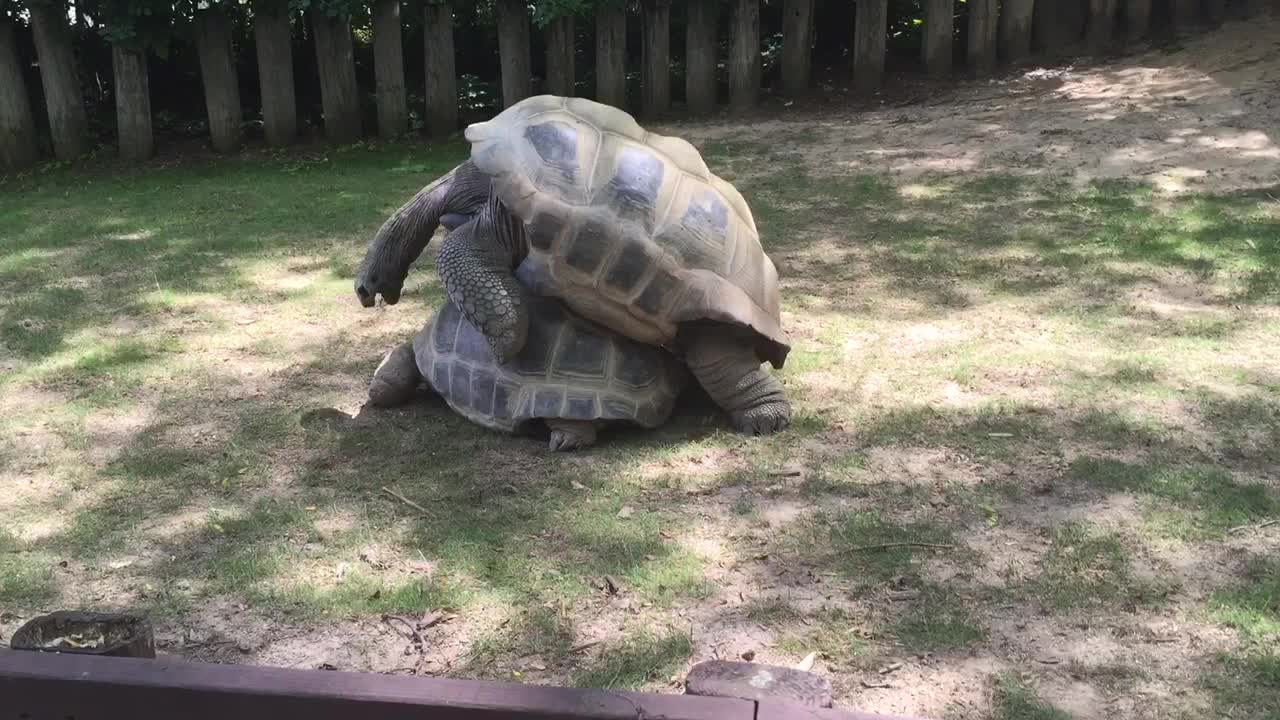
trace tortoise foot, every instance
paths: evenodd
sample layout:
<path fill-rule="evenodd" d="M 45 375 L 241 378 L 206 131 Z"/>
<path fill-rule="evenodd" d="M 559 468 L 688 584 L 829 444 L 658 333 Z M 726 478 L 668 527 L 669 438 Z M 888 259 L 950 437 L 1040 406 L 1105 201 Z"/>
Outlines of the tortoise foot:
<path fill-rule="evenodd" d="M 400 405 L 410 400 L 421 377 L 417 367 L 411 342 L 399 345 L 387 354 L 375 372 L 368 391 L 369 399 L 372 404 L 379 407 L 391 407 Z"/>
<path fill-rule="evenodd" d="M 741 433 L 749 435 L 770 435 L 784 430 L 790 426 L 792 409 L 789 403 L 785 401 L 776 401 L 755 406 L 746 410 L 731 413 L 731 419 L 735 428 Z"/>
<path fill-rule="evenodd" d="M 549 448 L 551 452 L 559 452 L 570 451 L 587 447 L 595 444 L 597 437 L 595 425 L 590 422 L 563 420 L 552 420 L 547 423 L 551 429 Z"/>

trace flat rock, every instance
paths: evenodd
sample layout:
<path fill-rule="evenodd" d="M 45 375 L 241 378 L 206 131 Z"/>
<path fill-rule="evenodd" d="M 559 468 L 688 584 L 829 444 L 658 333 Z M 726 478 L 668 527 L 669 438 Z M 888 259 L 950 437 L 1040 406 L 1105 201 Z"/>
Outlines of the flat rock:
<path fill-rule="evenodd" d="M 832 690 L 829 680 L 817 674 L 792 668 L 745 662 L 716 660 L 699 663 L 690 670 L 685 682 L 686 694 L 735 698 L 751 700 L 776 699 L 788 700 L 810 707 L 832 707 Z"/>

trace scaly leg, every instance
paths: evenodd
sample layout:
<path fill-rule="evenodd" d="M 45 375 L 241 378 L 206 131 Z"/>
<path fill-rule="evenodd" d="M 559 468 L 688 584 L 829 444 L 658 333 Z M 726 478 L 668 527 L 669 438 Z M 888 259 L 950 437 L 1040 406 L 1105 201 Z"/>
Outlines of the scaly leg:
<path fill-rule="evenodd" d="M 784 393 L 781 383 L 765 370 L 749 344 L 735 338 L 731 332 L 722 328 L 701 328 L 696 332 L 690 332 L 684 341 L 686 363 L 699 382 L 717 404 L 727 411 L 734 426 L 740 432 L 752 435 L 767 435 L 783 430 L 790 425 L 792 408 Z"/>
<path fill-rule="evenodd" d="M 422 377 L 416 363 L 412 342 L 406 342 L 389 351 L 376 370 L 368 390 L 369 399 L 372 404 L 379 407 L 390 407 L 403 404 L 410 399 Z"/>

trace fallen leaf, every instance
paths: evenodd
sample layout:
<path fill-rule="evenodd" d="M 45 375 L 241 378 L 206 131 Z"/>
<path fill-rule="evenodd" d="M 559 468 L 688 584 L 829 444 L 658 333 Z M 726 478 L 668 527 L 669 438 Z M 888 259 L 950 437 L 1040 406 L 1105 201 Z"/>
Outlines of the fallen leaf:
<path fill-rule="evenodd" d="M 865 688 L 870 689 L 889 688 L 893 687 L 890 683 L 883 681 L 874 682 L 863 679 L 860 684 Z"/>
<path fill-rule="evenodd" d="M 575 480 L 571 480 L 571 487 L 576 490 L 583 491 L 589 490 L 586 486 Z"/>
<path fill-rule="evenodd" d="M 878 673 L 882 675 L 890 673 L 899 669 L 903 666 L 903 662 L 894 662 L 878 670 Z"/>
<path fill-rule="evenodd" d="M 616 595 L 619 591 L 619 587 L 614 579 L 607 575 L 602 577 L 602 588 L 610 595 Z"/>
<path fill-rule="evenodd" d="M 629 506 L 624 505 L 617 514 L 617 517 L 623 519 L 631 517 L 634 513 L 634 509 Z"/>
<path fill-rule="evenodd" d="M 540 671 L 544 671 L 548 668 L 546 665 L 539 663 L 534 663 L 529 666 L 532 670 Z"/>

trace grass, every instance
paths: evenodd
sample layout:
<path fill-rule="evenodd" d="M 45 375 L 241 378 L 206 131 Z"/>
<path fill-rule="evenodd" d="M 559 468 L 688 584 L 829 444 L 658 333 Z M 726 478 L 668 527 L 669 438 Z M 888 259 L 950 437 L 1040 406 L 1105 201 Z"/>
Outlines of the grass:
<path fill-rule="evenodd" d="M 1141 605 L 1159 604 L 1171 590 L 1161 581 L 1136 578 L 1132 570 L 1130 554 L 1122 537 L 1117 534 L 1100 530 L 1085 522 L 1065 522 L 1053 530 L 1049 549 L 1042 561 L 1039 573 L 1031 582 L 1030 589 L 1046 606 L 1060 610 L 1096 607 L 1116 606 L 1132 608 Z"/>
<path fill-rule="evenodd" d="M 1034 689 L 1021 678 L 1014 674 L 1004 673 L 993 678 L 993 720 L 1070 720 L 1071 716 L 1064 711 L 1042 701 L 1037 695 Z"/>
<path fill-rule="evenodd" d="M 210 608 L 225 608 L 321 642 L 387 615 L 457 614 L 427 644 L 442 673 L 619 688 L 661 688 L 736 627 L 770 634 L 756 651 L 791 664 L 815 650 L 839 687 L 903 655 L 931 653 L 943 671 L 968 672 L 957 659 L 984 652 L 1010 664 L 1031 652 L 992 619 L 1004 612 L 1031 616 L 1085 643 L 1095 628 L 1155 619 L 1194 576 L 1157 561 L 1163 553 L 1214 552 L 1234 528 L 1280 517 L 1280 496 L 1270 469 L 1280 460 L 1280 381 L 1266 361 L 1279 338 L 1280 217 L 1260 193 L 1157 198 L 1140 183 L 1071 184 L 1054 177 L 842 175 L 806 165 L 795 149 L 818 138 L 817 131 L 767 145 L 735 139 L 702 148 L 744 191 L 781 274 L 794 354 L 778 375 L 796 406 L 795 425 L 780 437 L 746 439 L 728 431 L 721 417 L 685 406 L 659 431 L 608 433 L 587 453 L 549 455 L 541 438 L 511 438 L 473 426 L 431 399 L 389 411 L 361 407 L 369 375 L 387 349 L 413 335 L 442 297 L 431 248 L 419 259 L 397 307 L 361 309 L 349 281 L 369 236 L 398 204 L 465 155 L 462 145 L 393 144 L 205 162 L 177 162 L 109 176 L 53 171 L 6 183 L 0 195 L 0 477 L 0 609 L 20 614 L 86 601 L 149 612 L 165 630 L 207 625 Z M 1271 686 L 1275 567 L 1262 563 L 1233 587 L 1214 589 L 1205 620 L 1235 630 L 1240 645 L 1218 661 L 1193 660 L 1211 699 Z M 996 684 L 996 718 L 1063 718 L 1013 675 Z M 1059 521 L 1132 500 L 1143 533 Z M 1076 669 L 1084 682 L 1114 693 L 1138 678 L 1122 666 Z M 990 574 L 1021 562 L 1008 591 L 990 591 Z M 886 589 L 920 593 L 887 600 Z"/>

